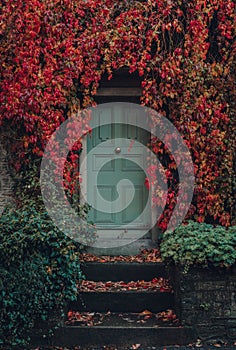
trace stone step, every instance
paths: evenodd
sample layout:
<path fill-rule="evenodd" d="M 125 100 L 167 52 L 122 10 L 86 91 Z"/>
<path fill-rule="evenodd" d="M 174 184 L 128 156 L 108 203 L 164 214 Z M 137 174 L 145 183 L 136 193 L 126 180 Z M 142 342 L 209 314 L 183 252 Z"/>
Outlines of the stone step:
<path fill-rule="evenodd" d="M 76 326 L 99 326 L 97 327 L 105 326 L 128 327 L 154 327 L 154 328 L 166 326 L 179 326 L 180 323 L 175 313 L 172 309 L 168 309 L 158 313 L 153 313 L 148 310 L 143 310 L 143 312 L 137 313 L 115 313 L 109 312 L 105 313 L 93 312 L 78 312 L 70 310 L 67 314 L 67 320 L 65 321 L 65 325 Z"/>
<path fill-rule="evenodd" d="M 114 243 L 114 239 L 113 237 L 110 241 L 109 239 L 100 240 L 100 246 L 105 247 L 103 248 L 89 247 L 87 248 L 87 252 L 90 253 L 94 254 L 98 256 L 106 255 L 115 256 L 119 255 L 128 256 L 139 254 L 143 249 L 149 249 L 156 248 L 157 246 L 158 245 L 149 238 L 142 238 L 135 240 L 131 243 L 127 244 L 127 240 L 123 239 L 119 239 L 118 243 L 118 247 L 109 248 L 105 248 L 106 247 L 112 247 Z M 114 236 L 112 232 L 108 232 L 107 235 L 110 236 Z"/>
<path fill-rule="evenodd" d="M 181 345 L 192 343 L 197 339 L 192 328 L 180 327 L 161 327 L 145 326 L 141 327 L 131 326 L 127 327 L 127 325 L 117 326 L 109 325 L 111 326 L 92 326 L 88 327 L 84 326 L 67 326 L 57 329 L 51 342 L 53 346 L 67 347 L 86 346 L 96 346 L 96 348 L 104 348 L 104 346 L 112 345 L 123 349 L 134 344 L 140 344 L 144 347 L 149 346 L 155 346 L 172 345 L 176 344 Z"/>
<path fill-rule="evenodd" d="M 142 348 L 173 345 L 185 345 L 196 341 L 196 335 L 194 330 L 190 327 L 184 327 L 180 325 L 176 318 L 167 318 L 168 322 L 158 319 L 158 315 L 175 309 L 174 293 L 168 288 L 159 289 L 159 285 L 155 283 L 155 287 L 150 286 L 148 280 L 152 283 L 154 278 L 158 280 L 157 276 L 166 279 L 167 275 L 165 267 L 162 263 L 156 263 L 118 262 L 83 262 L 81 266 L 86 279 L 84 284 L 83 281 L 78 287 L 79 292 L 77 300 L 69 303 L 65 312 L 72 315 L 71 319 L 64 320 L 63 325 L 55 331 L 53 337 L 49 339 L 50 345 L 70 348 L 75 347 L 97 349 L 105 348 L 107 346 L 114 346 L 117 350 L 120 349 L 132 348 L 133 344 L 141 344 Z M 141 281 L 142 288 L 137 290 L 131 289 L 139 285 L 137 281 Z M 92 319 L 86 319 L 86 313 L 91 315 Z M 144 283 L 149 286 L 151 289 L 144 289 Z M 131 281 L 136 281 L 134 285 Z"/>
<path fill-rule="evenodd" d="M 117 262 L 111 263 L 106 262 L 102 263 L 98 262 L 83 262 L 81 265 L 82 272 L 87 280 L 100 281 L 125 281 L 123 282 L 142 280 L 151 280 L 157 276 L 166 278 L 168 274 L 167 273 L 164 263 L 138 263 L 132 262 L 128 263 L 124 262 Z"/>
<path fill-rule="evenodd" d="M 171 292 L 149 291 L 142 291 L 144 292 L 136 291 L 124 291 L 115 292 L 105 291 L 103 292 L 80 292 L 76 301 L 70 302 L 68 306 L 68 310 L 82 311 L 101 312 L 141 312 L 146 309 L 152 312 L 159 312 L 168 309 L 174 309 L 174 294 Z"/>

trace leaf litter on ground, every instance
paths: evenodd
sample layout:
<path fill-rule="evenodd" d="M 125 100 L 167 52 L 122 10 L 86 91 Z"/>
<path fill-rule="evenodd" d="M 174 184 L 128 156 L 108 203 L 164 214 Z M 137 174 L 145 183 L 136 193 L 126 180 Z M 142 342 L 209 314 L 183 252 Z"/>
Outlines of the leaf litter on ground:
<path fill-rule="evenodd" d="M 88 327 L 96 326 L 113 323 L 117 325 L 124 324 L 124 320 L 127 325 L 130 324 L 135 324 L 140 326 L 145 325 L 149 325 L 153 327 L 158 327 L 169 324 L 167 326 L 174 325 L 179 326 L 179 321 L 176 315 L 172 309 L 166 309 L 168 310 L 157 313 L 153 313 L 149 310 L 145 310 L 139 313 L 112 313 L 109 311 L 105 313 L 93 312 L 88 312 L 68 311 L 66 325 L 76 325 Z"/>
<path fill-rule="evenodd" d="M 107 282 L 97 281 L 83 280 L 78 283 L 78 292 L 106 292 L 129 291 L 151 291 L 170 292 L 174 291 L 170 285 L 168 280 L 162 277 L 157 277 L 159 278 L 154 278 L 150 281 L 146 281 L 142 280 L 126 282 L 122 281 L 112 282 L 114 281 L 105 281 Z"/>
<path fill-rule="evenodd" d="M 127 262 L 142 263 L 146 262 L 147 263 L 153 263 L 162 262 L 161 257 L 160 250 L 156 248 L 154 249 L 147 250 L 147 249 L 141 251 L 140 254 L 135 255 L 131 256 L 125 256 L 121 255 L 115 256 L 105 256 L 107 255 L 101 256 L 97 256 L 92 254 L 86 253 L 81 254 L 80 258 L 82 262 L 96 262 L 105 263 L 114 262 L 112 263 L 121 262 Z"/>

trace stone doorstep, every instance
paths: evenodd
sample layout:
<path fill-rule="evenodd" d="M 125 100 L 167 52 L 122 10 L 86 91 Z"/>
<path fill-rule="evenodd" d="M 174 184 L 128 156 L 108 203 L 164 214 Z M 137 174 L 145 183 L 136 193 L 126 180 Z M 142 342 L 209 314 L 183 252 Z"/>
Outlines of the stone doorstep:
<path fill-rule="evenodd" d="M 133 242 L 129 244 L 124 240 L 119 240 L 120 247 L 108 248 L 104 248 L 88 247 L 87 249 L 87 253 L 89 253 L 100 256 L 103 255 L 107 255 L 114 256 L 119 255 L 130 256 L 139 254 L 143 249 L 149 249 L 156 248 L 156 244 L 153 240 L 146 238 L 148 239 L 138 239 Z M 110 246 L 110 241 L 107 242 L 104 238 L 103 245 L 104 247 L 109 246 Z"/>

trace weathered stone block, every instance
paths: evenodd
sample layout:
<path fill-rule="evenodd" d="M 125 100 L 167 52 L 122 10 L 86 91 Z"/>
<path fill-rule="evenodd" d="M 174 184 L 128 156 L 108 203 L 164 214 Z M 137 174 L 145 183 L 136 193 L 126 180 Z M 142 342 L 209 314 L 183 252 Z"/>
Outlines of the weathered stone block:
<path fill-rule="evenodd" d="M 236 338 L 236 326 L 234 327 L 228 327 L 227 330 L 227 335 L 230 340 L 235 340 Z"/>
<path fill-rule="evenodd" d="M 171 270 L 170 275 L 175 292 L 175 301 L 177 314 L 183 325 L 193 326 L 197 330 L 198 336 L 202 339 L 208 339 L 219 338 L 228 339 L 236 341 L 236 333 L 235 335 L 236 323 L 236 314 L 236 290 L 235 267 L 228 270 L 212 268 L 191 268 L 187 274 L 183 273 L 183 269 L 175 267 Z"/>
<path fill-rule="evenodd" d="M 225 326 L 221 326 L 209 325 L 208 323 L 205 323 L 201 324 L 197 324 L 195 330 L 196 328 L 197 333 L 199 338 L 205 341 L 207 340 L 214 339 L 225 339 L 226 337 L 226 333 Z"/>

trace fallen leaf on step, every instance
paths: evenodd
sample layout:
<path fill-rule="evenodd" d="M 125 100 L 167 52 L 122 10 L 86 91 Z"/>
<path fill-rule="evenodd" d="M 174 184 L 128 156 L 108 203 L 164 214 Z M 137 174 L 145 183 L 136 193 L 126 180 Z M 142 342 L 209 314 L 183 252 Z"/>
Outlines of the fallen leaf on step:
<path fill-rule="evenodd" d="M 143 319 L 140 320 L 136 322 L 139 323 L 143 324 L 147 322 Z"/>
<path fill-rule="evenodd" d="M 131 349 L 135 349 L 134 350 L 139 348 L 141 345 L 142 344 L 133 344 L 131 348 Z"/>
<path fill-rule="evenodd" d="M 200 339 L 197 339 L 197 341 L 195 345 L 197 347 L 202 347 L 202 343 Z"/>
<path fill-rule="evenodd" d="M 74 314 L 74 312 L 72 311 L 68 311 L 67 315 L 68 317 L 69 320 Z"/>
<path fill-rule="evenodd" d="M 115 262 L 113 263 L 120 262 L 133 262 L 137 263 L 150 262 L 150 263 L 157 262 L 161 262 L 160 250 L 158 249 L 144 249 L 146 250 L 142 250 L 139 254 L 132 256 L 121 256 L 123 255 L 115 256 L 96 256 L 92 254 L 86 253 L 81 254 L 80 256 L 80 260 L 86 262 L 97 262 L 104 263 Z"/>
<path fill-rule="evenodd" d="M 145 315 L 144 318 L 146 320 L 152 317 L 152 314 L 148 314 L 150 315 Z"/>
<path fill-rule="evenodd" d="M 131 318 L 123 317 L 123 321 L 124 320 L 130 323 L 136 322 L 135 321 L 130 319 Z"/>
<path fill-rule="evenodd" d="M 96 281 L 84 280 L 78 283 L 78 288 L 80 292 L 87 292 L 91 291 L 101 292 L 110 291 L 108 292 L 117 291 L 138 291 L 145 290 L 165 292 L 172 292 L 172 289 L 170 285 L 168 280 L 162 277 L 158 277 L 150 281 L 146 281 L 142 280 L 126 282 L 122 281 L 112 282 L 114 281 L 101 282 L 103 281 Z"/>
<path fill-rule="evenodd" d="M 140 315 L 152 315 L 152 312 L 148 310 L 145 310 L 141 312 Z"/>

